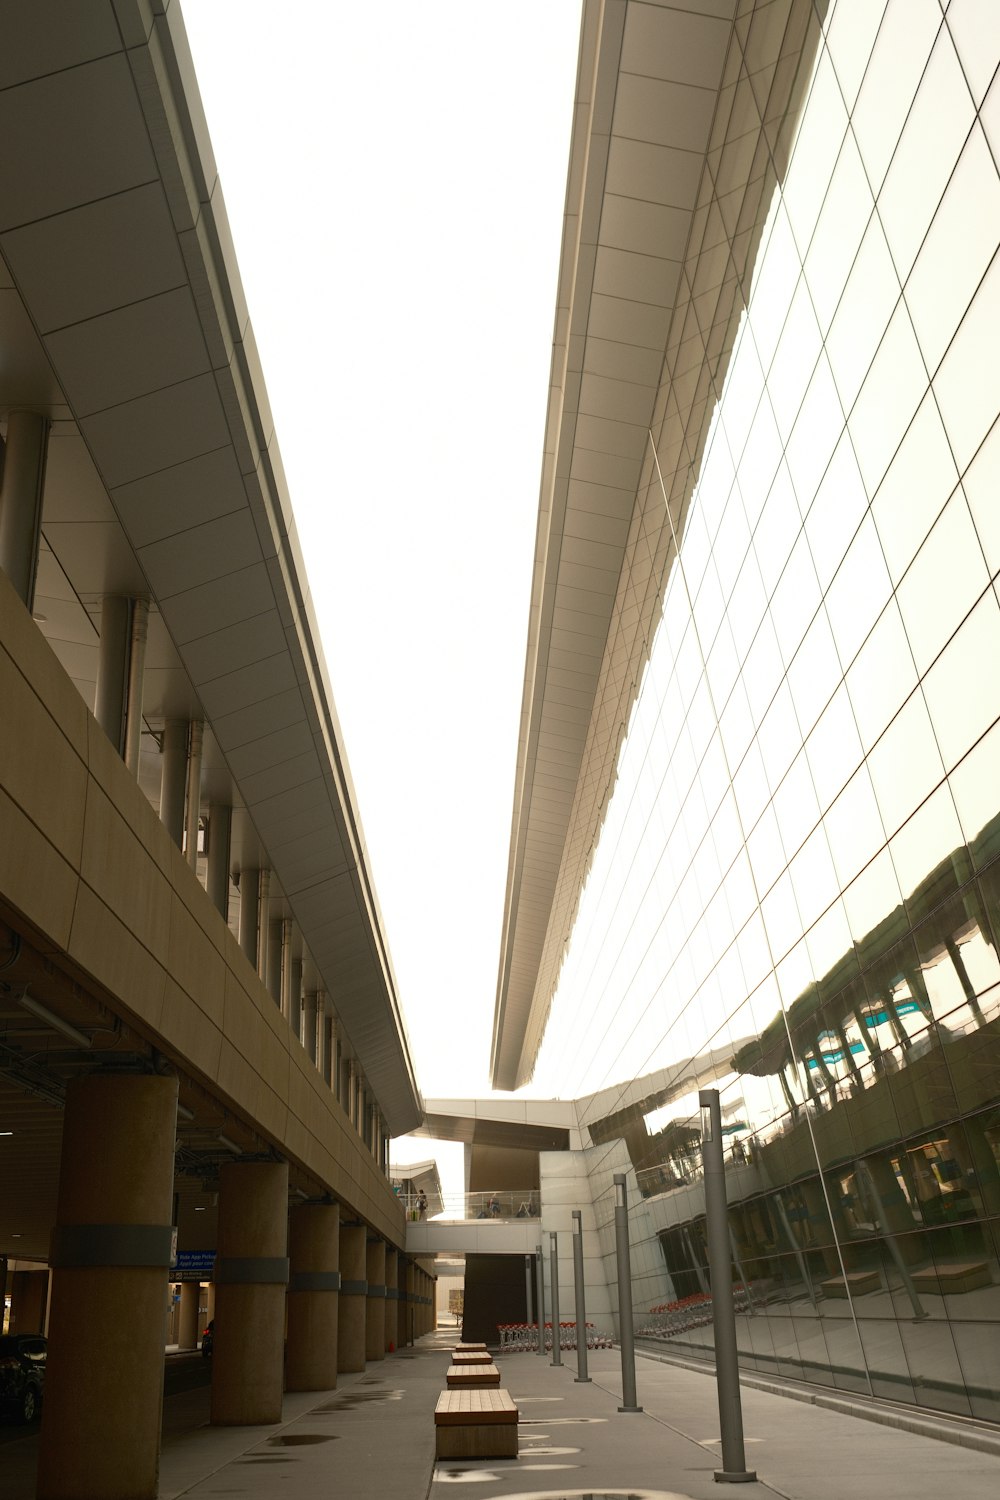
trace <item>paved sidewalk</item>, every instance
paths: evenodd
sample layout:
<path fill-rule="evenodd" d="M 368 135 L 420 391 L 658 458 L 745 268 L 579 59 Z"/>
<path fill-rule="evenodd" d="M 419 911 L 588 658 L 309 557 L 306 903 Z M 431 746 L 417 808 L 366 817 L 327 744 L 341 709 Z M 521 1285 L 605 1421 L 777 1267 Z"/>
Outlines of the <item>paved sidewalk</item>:
<path fill-rule="evenodd" d="M 598 1351 L 590 1354 L 591 1385 L 577 1384 L 575 1354 L 565 1355 L 561 1370 L 535 1355 L 508 1356 L 503 1363 L 503 1382 L 517 1401 L 522 1414 L 519 1460 L 463 1467 L 458 1462 L 437 1465 L 429 1500 L 442 1500 L 456 1485 L 474 1479 L 476 1500 L 507 1500 L 626 1497 L 644 1500 L 707 1500 L 733 1494 L 744 1500 L 843 1500 L 849 1496 L 890 1500 L 995 1500 L 1000 1494 L 1000 1453 L 988 1454 L 767 1391 L 744 1388 L 742 1395 L 748 1468 L 757 1470 L 758 1481 L 732 1489 L 713 1480 L 721 1459 L 714 1375 L 640 1356 L 637 1365 L 639 1413 L 620 1414 L 621 1372 L 619 1351 Z"/>
<path fill-rule="evenodd" d="M 492 1463 L 434 1462 L 433 1409 L 444 1382 L 455 1331 L 441 1331 L 353 1376 L 342 1376 L 337 1391 L 285 1396 L 282 1424 L 256 1428 L 213 1428 L 208 1425 L 208 1388 L 187 1390 L 165 1401 L 160 1500 L 211 1500 L 224 1495 L 260 1500 L 441 1500 L 464 1493 L 479 1500 L 563 1500 L 563 1496 L 644 1500 L 720 1500 L 729 1493 L 747 1500 L 869 1500 L 996 1500 L 1000 1493 L 1000 1434 L 987 1426 L 942 1424 L 950 1434 L 997 1442 L 997 1454 L 978 1451 L 763 1390 L 743 1388 L 747 1462 L 760 1480 L 731 1491 L 712 1479 L 720 1460 L 714 1377 L 709 1373 L 640 1356 L 636 1366 L 640 1413 L 620 1414 L 620 1356 L 616 1350 L 591 1353 L 592 1384 L 576 1383 L 575 1355 L 566 1354 L 561 1369 L 533 1354 L 506 1355 L 500 1363 L 503 1382 L 520 1406 L 520 1458 Z M 0 1446 L 0 1493 L 4 1500 L 33 1500 L 36 1436 Z M 815 1391 L 817 1397 L 837 1401 L 836 1393 Z"/>

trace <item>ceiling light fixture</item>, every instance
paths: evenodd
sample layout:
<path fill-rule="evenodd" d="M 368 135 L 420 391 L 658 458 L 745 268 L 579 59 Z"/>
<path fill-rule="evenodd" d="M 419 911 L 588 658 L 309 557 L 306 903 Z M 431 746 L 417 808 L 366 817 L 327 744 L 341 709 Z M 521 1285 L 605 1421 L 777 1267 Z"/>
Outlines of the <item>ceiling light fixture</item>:
<path fill-rule="evenodd" d="M 18 997 L 20 1005 L 48 1026 L 59 1032 L 79 1047 L 89 1049 L 92 1044 L 92 1038 L 33 998 L 26 993 Z"/>
<path fill-rule="evenodd" d="M 243 1155 L 243 1148 L 221 1132 L 217 1134 L 217 1139 L 220 1144 L 235 1155 Z"/>
<path fill-rule="evenodd" d="M 177 1108 L 177 1114 L 182 1120 L 187 1121 L 194 1119 L 194 1112 L 180 1101 L 178 1101 Z"/>

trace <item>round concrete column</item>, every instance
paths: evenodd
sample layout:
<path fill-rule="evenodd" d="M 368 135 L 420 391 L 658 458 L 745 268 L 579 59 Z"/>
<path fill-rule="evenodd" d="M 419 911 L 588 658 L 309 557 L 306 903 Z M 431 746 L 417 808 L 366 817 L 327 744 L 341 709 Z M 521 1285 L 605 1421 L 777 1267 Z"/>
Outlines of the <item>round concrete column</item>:
<path fill-rule="evenodd" d="M 196 1349 L 200 1332 L 198 1320 L 200 1289 L 199 1282 L 182 1282 L 181 1287 L 178 1332 L 178 1346 L 182 1349 Z"/>
<path fill-rule="evenodd" d="M 341 1278 L 338 1330 L 338 1370 L 345 1373 L 363 1371 L 365 1367 L 367 1288 L 366 1271 L 366 1230 L 364 1225 L 342 1225 L 340 1229 L 340 1256 Z"/>
<path fill-rule="evenodd" d="M 367 1242 L 366 1250 L 367 1274 L 366 1337 L 366 1360 L 374 1362 L 385 1358 L 386 1293 L 386 1243 L 380 1239 Z"/>
<path fill-rule="evenodd" d="M 52 1290 L 45 1396 L 36 1494 L 42 1500 L 70 1500 L 95 1495 L 154 1500 L 157 1490 L 162 1401 L 177 1097 L 176 1077 L 94 1074 L 73 1079 L 67 1086 L 56 1226 L 51 1235 Z"/>
<path fill-rule="evenodd" d="M 387 1245 L 385 1252 L 385 1271 L 386 1293 L 385 1318 L 385 1352 L 390 1353 L 395 1351 L 397 1340 L 398 1296 L 397 1276 L 398 1270 L 398 1252 L 396 1248 Z"/>
<path fill-rule="evenodd" d="M 218 1425 L 273 1424 L 281 1419 L 286 1288 L 288 1280 L 287 1239 L 288 1168 L 286 1163 L 232 1162 L 221 1167 L 215 1276 L 216 1296 L 211 1411 L 211 1422 Z"/>
<path fill-rule="evenodd" d="M 293 1209 L 289 1217 L 289 1241 L 290 1273 L 287 1308 L 286 1390 L 307 1391 L 333 1389 L 337 1383 L 339 1300 L 340 1275 L 339 1266 L 339 1204 L 303 1204 Z"/>

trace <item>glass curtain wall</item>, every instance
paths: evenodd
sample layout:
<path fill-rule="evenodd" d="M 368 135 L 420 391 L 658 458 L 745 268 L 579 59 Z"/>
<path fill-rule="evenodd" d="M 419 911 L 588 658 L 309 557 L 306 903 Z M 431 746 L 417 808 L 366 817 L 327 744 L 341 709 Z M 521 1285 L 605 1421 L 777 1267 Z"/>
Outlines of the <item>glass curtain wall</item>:
<path fill-rule="evenodd" d="M 1000 1419 L 1000 1046 L 1000 367 L 996 351 L 1000 314 L 1000 8 L 967 0 L 839 0 L 817 13 L 818 46 L 787 169 L 768 206 L 753 281 L 664 598 L 660 623 L 620 758 L 616 784 L 560 977 L 535 1083 L 578 1095 L 650 1075 L 648 1098 L 616 1119 L 589 1120 L 594 1140 L 626 1140 L 662 1265 L 662 1297 L 635 1306 L 639 1337 L 711 1352 L 696 1086 L 722 1089 L 741 1359 L 749 1367 L 978 1417 Z"/>

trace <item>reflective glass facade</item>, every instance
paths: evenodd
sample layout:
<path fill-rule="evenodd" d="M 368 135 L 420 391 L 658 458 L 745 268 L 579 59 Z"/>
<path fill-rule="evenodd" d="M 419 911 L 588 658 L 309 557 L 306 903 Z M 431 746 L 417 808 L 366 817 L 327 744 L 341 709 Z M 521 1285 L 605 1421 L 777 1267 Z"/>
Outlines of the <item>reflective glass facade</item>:
<path fill-rule="evenodd" d="M 712 1327 L 697 1311 L 707 1285 L 695 1079 L 722 1089 L 742 1353 L 746 1366 L 991 1420 L 1000 1419 L 1000 614 L 996 578 L 1000 563 L 1000 77 L 1000 7 L 980 0 L 839 0 L 815 13 L 816 52 L 787 167 L 766 208 L 751 287 L 663 600 L 663 612 L 619 762 L 618 780 L 580 904 L 534 1082 L 575 1096 L 667 1070 L 624 1134 L 645 1203 L 659 1286 L 635 1294 L 639 1336 L 706 1351 Z"/>

